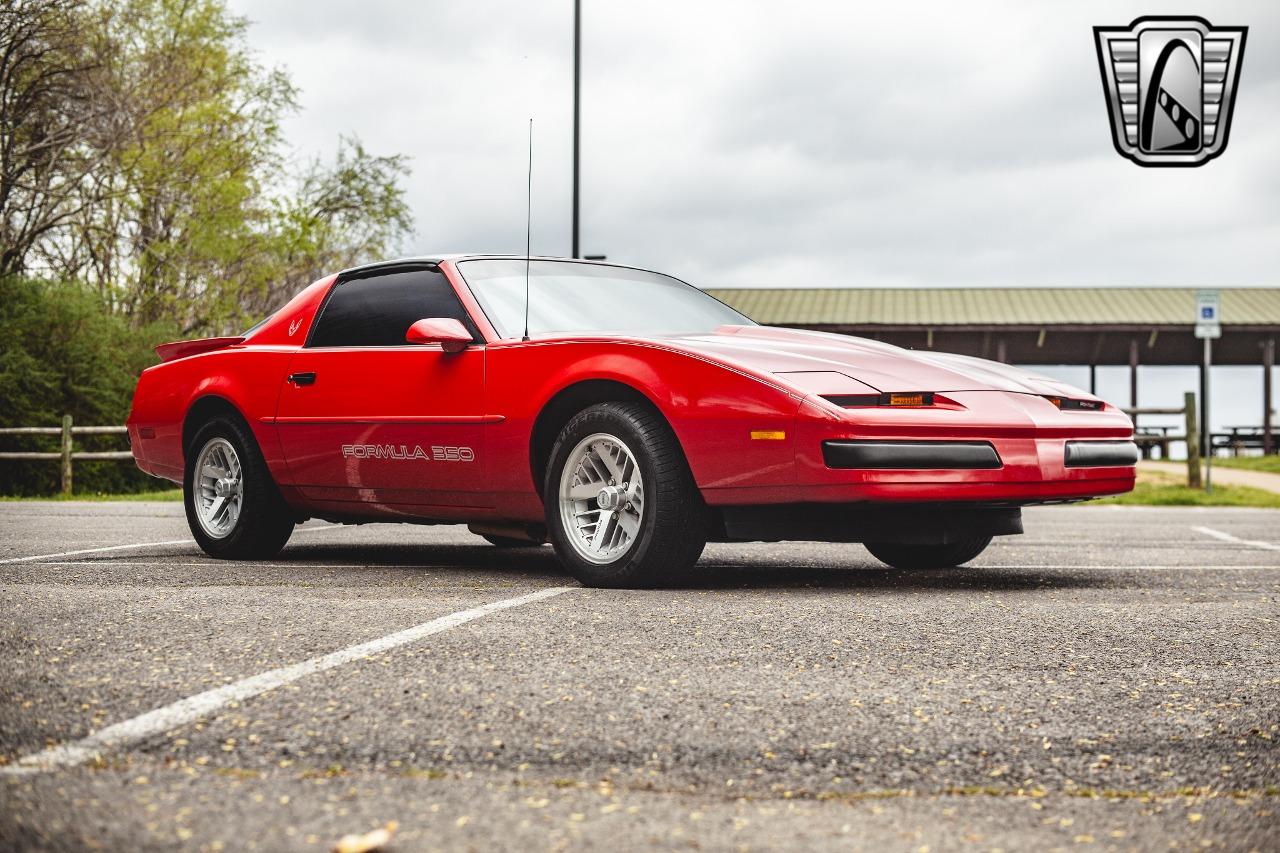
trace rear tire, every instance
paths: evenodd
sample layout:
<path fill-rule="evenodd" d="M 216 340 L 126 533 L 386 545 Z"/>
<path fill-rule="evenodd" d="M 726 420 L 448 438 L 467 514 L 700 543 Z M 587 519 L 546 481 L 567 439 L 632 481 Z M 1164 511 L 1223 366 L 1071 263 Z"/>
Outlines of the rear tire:
<path fill-rule="evenodd" d="M 288 541 L 295 525 L 294 519 L 272 479 L 256 442 L 247 426 L 236 418 L 218 417 L 203 425 L 197 432 L 186 452 L 186 470 L 184 478 L 184 503 L 190 529 L 201 549 L 210 556 L 225 559 L 268 559 L 275 556 Z"/>
<path fill-rule="evenodd" d="M 612 588 L 644 588 L 684 582 L 707 544 L 707 511 L 676 438 L 666 421 L 650 407 L 635 403 L 611 402 L 594 405 L 573 416 L 561 431 L 551 451 L 543 492 L 548 536 L 568 571 L 586 586 Z"/>
<path fill-rule="evenodd" d="M 863 543 L 868 551 L 879 560 L 895 568 L 907 570 L 937 569 L 955 567 L 974 559 L 985 550 L 992 540 L 992 536 L 974 536 L 949 544 L 914 544 L 879 542 Z"/>

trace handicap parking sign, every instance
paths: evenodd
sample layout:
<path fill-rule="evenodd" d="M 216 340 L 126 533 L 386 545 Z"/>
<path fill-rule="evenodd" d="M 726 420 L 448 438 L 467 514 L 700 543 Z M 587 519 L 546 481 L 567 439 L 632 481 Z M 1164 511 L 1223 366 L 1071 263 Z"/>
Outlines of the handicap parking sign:
<path fill-rule="evenodd" d="M 1217 338 L 1221 337 L 1220 312 L 1220 293 L 1216 290 L 1203 290 L 1196 293 L 1197 308 L 1195 334 L 1197 338 Z"/>

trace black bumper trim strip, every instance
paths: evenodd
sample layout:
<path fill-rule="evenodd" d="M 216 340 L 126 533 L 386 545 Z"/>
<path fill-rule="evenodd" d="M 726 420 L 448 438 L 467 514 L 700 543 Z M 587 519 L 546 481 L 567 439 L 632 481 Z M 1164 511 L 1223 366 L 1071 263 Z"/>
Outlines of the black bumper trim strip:
<path fill-rule="evenodd" d="M 1065 446 L 1064 465 L 1069 468 L 1092 467 L 1131 467 L 1136 465 L 1140 456 L 1137 446 L 1133 441 L 1068 441 Z"/>
<path fill-rule="evenodd" d="M 998 469 L 1003 465 L 993 445 L 989 442 L 975 441 L 832 440 L 823 442 L 823 453 L 825 464 L 832 469 Z"/>

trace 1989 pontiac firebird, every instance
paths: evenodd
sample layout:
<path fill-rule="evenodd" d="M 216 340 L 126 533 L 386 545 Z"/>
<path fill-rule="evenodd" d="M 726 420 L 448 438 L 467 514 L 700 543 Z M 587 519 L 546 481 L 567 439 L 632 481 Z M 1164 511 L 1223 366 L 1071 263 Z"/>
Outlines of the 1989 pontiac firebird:
<path fill-rule="evenodd" d="M 1129 417 L 1093 395 L 1007 365 L 961 356 L 907 350 L 855 337 L 761 326 L 690 285 L 665 275 L 617 265 L 544 258 L 442 256 L 363 266 L 317 281 L 244 335 L 160 345 L 162 362 L 141 374 L 128 424 L 132 452 L 143 471 L 182 483 L 189 526 L 201 548 L 218 558 L 270 558 L 284 546 L 296 524 L 312 516 L 339 522 L 463 522 L 498 547 L 533 547 L 549 540 L 570 572 L 586 585 L 649 586 L 687 580 L 707 541 L 861 541 L 879 560 L 903 569 L 951 567 L 975 558 L 996 535 L 1021 533 L 1021 506 L 1126 492 L 1133 487 L 1137 457 Z"/>

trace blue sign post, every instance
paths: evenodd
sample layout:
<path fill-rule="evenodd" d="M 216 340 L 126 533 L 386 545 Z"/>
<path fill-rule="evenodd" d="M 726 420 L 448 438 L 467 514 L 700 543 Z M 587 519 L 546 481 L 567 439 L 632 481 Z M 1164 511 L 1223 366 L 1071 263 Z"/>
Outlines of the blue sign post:
<path fill-rule="evenodd" d="M 1202 416 L 1201 433 L 1204 438 L 1205 490 L 1211 494 L 1212 488 L 1211 472 L 1213 452 L 1212 436 L 1210 427 L 1209 406 L 1210 372 L 1212 357 L 1212 341 L 1221 337 L 1220 292 L 1216 290 L 1202 290 L 1196 292 L 1196 315 L 1195 336 L 1203 340 L 1203 381 L 1201 397 Z"/>

